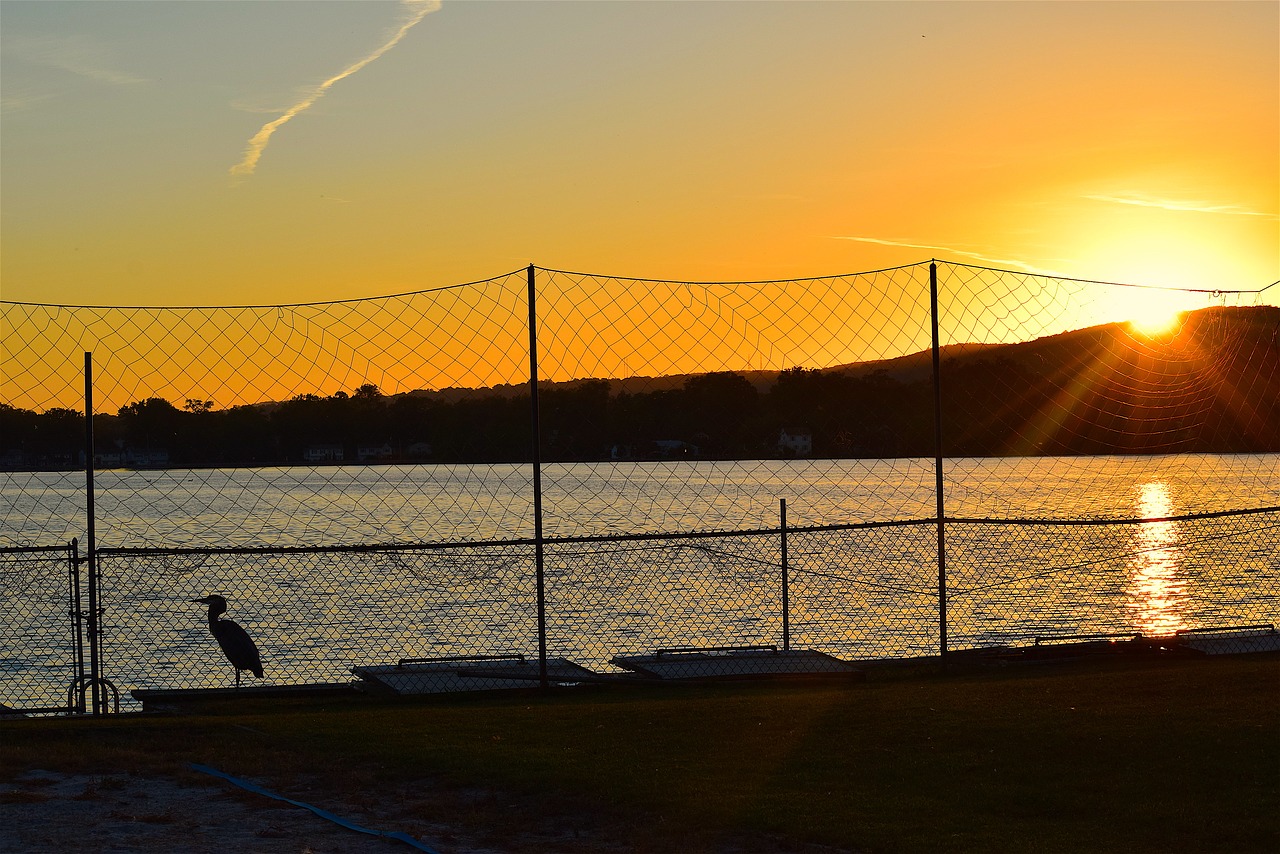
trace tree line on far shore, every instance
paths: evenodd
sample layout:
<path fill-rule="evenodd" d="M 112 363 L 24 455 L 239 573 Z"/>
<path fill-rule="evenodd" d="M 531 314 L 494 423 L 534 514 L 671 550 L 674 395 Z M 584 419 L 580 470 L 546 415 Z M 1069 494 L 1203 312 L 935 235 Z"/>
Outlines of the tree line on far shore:
<path fill-rule="evenodd" d="M 1280 308 L 1207 309 L 1187 316 L 1176 336 L 1146 339 L 1115 323 L 1012 345 L 948 348 L 941 366 L 942 449 L 947 456 L 1280 452 Z M 935 447 L 934 384 L 919 354 L 894 361 L 824 370 L 796 368 L 768 375 L 721 372 L 690 376 L 677 386 L 647 391 L 601 379 L 539 385 L 540 457 L 545 461 L 670 458 L 745 459 L 795 456 L 880 458 L 932 456 Z M 100 455 L 133 450 L 135 462 L 183 467 L 294 464 L 322 461 L 522 462 L 532 458 L 532 418 L 527 387 L 386 395 L 369 383 L 347 393 L 303 394 L 286 401 L 216 410 L 209 401 L 147 398 L 94 418 L 95 446 Z M 0 468 L 73 468 L 83 465 L 83 413 L 57 408 L 38 413 L 0 404 Z M 779 442 L 783 433 L 806 442 Z"/>

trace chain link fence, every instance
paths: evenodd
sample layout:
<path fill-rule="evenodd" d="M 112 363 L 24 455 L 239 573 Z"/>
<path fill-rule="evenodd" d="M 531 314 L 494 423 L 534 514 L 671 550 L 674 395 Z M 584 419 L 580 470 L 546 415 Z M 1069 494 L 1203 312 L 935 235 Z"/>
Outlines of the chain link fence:
<path fill-rule="evenodd" d="M 810 651 L 849 662 L 1101 642 L 1137 636 L 1190 651 L 1250 651 L 1280 613 L 1280 312 L 1258 291 L 1165 291 L 942 263 L 851 275 L 771 282 L 701 283 L 638 280 L 531 268 L 476 283 L 379 298 L 312 305 L 167 309 L 0 304 L 5 343 L 0 381 L 0 574 L 9 624 L 1 633 L 5 704 L 22 710 L 100 710 L 113 688 L 224 688 L 237 679 L 210 632 L 202 597 L 219 593 L 262 651 L 265 685 L 331 683 L 412 661 L 439 690 L 544 681 L 571 681 L 641 674 L 726 675 L 729 662 L 764 669 Z M 83 403 L 90 389 L 95 402 L 88 448 Z M 91 388 L 78 356 L 93 351 Z M 1169 315 L 1164 329 L 1150 321 L 1153 304 Z M 78 536 L 86 549 L 47 546 Z M 458 681 L 462 658 L 477 672 Z"/>
<path fill-rule="evenodd" d="M 0 715 L 14 711 L 82 713 L 86 708 L 86 666 L 78 547 L 74 541 L 63 545 L 0 547 L 0 612 L 5 615 L 6 624 L 0 658 L 4 692 Z"/>

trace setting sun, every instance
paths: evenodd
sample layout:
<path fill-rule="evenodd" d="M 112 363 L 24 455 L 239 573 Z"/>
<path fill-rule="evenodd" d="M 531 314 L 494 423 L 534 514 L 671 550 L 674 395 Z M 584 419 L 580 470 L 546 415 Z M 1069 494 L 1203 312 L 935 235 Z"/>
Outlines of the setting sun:
<path fill-rule="evenodd" d="M 1168 334 L 1176 330 L 1181 319 L 1181 313 L 1175 309 L 1165 308 L 1153 305 L 1129 319 L 1129 325 L 1136 332 L 1145 336 L 1154 337 Z"/>
<path fill-rule="evenodd" d="M 1130 286 L 1117 286 L 1107 292 L 1107 311 L 1112 315 L 1108 320 L 1126 322 L 1134 333 L 1148 337 L 1162 336 L 1175 332 L 1185 311 L 1204 307 L 1207 294 L 1195 294 L 1167 289 Z"/>

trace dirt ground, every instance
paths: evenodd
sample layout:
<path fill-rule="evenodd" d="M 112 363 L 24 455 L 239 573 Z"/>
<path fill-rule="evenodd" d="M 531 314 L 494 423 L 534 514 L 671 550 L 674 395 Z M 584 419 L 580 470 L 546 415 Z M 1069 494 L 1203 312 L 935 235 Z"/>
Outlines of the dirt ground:
<path fill-rule="evenodd" d="M 235 852 L 245 854 L 386 854 L 423 850 L 398 839 L 381 838 L 347 829 L 308 810 L 236 787 L 232 782 L 211 776 L 193 781 L 133 776 L 128 774 L 88 775 L 32 770 L 0 784 L 0 852 L 98 852 L 116 854 L 131 852 Z M 393 808 L 371 816 L 368 809 L 308 800 L 308 791 L 278 793 L 324 809 L 370 830 L 405 833 L 438 854 L 487 854 L 528 848 L 515 838 L 497 847 L 464 837 L 452 826 L 396 816 Z"/>
<path fill-rule="evenodd" d="M 93 854 L 150 854 L 156 852 L 262 854 L 390 854 L 429 851 L 438 854 L 651 854 L 680 851 L 684 854 L 851 854 L 839 849 L 756 836 L 694 840 L 686 836 L 673 837 L 653 827 L 602 821 L 581 810 L 545 816 L 534 804 L 515 802 L 495 791 L 444 791 L 427 786 L 366 796 L 357 803 L 336 802 L 321 780 L 315 787 L 302 782 L 280 791 L 259 783 L 269 791 L 314 806 L 368 830 L 406 834 L 419 844 L 350 830 L 307 809 L 237 787 L 226 779 L 194 773 L 183 779 L 115 773 L 99 775 L 30 770 L 0 784 L 0 854 L 41 854 L 72 851 Z"/>
<path fill-rule="evenodd" d="M 841 854 L 838 849 L 756 836 L 694 840 L 662 833 L 661 829 L 599 820 L 585 811 L 544 815 L 532 804 L 515 802 L 493 791 L 442 791 L 428 786 L 367 796 L 358 803 L 336 802 L 323 783 L 314 787 L 303 782 L 283 790 L 263 788 L 323 810 L 367 830 L 405 834 L 419 844 L 357 832 L 319 816 L 307 809 L 246 790 L 220 778 L 192 773 L 186 780 L 119 773 L 99 775 L 32 770 L 0 783 L 0 854 L 41 854 L 73 851 L 88 854 L 149 854 L 156 852 L 263 854 L 390 854 L 429 851 L 438 854 L 652 854 L 677 851 L 687 854 Z"/>

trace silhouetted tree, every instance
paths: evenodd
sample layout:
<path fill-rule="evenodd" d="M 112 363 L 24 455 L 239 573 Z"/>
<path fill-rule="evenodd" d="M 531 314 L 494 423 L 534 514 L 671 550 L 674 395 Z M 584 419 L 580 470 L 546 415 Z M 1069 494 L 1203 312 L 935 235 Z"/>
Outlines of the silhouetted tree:
<path fill-rule="evenodd" d="M 167 450 L 172 454 L 179 446 L 183 413 L 164 398 L 153 397 L 121 407 L 118 412 L 124 440 L 134 449 Z"/>
<path fill-rule="evenodd" d="M 731 372 L 717 372 L 689 378 L 683 388 L 685 424 L 682 438 L 694 440 L 708 456 L 723 457 L 745 455 L 760 444 L 758 440 L 758 392 L 750 382 L 739 374 Z"/>

